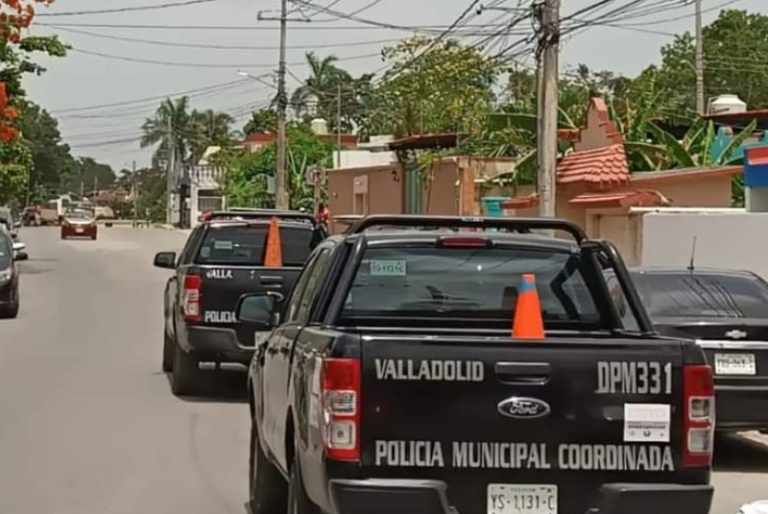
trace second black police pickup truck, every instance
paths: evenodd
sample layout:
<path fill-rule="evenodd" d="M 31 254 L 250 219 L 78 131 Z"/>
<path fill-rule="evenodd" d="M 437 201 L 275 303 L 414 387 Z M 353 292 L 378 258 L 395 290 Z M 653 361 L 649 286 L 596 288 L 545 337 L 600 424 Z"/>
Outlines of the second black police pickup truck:
<path fill-rule="evenodd" d="M 714 415 L 712 372 L 700 348 L 691 342 L 656 336 L 620 257 L 610 243 L 588 240 L 579 226 L 555 220 L 372 216 L 357 222 L 345 235 L 328 238 L 313 252 L 285 306 L 283 320 L 270 312 L 272 299 L 262 294 L 243 295 L 237 311 L 242 320 L 262 330 L 276 324 L 271 336 L 256 351 L 249 375 L 249 396 L 252 419 L 250 470 L 250 509 L 257 514 L 387 514 L 707 514 L 713 497 L 710 480 Z M 535 274 L 545 331 L 544 339 L 512 339 L 510 331 L 518 296 L 530 298 L 530 287 L 518 287 L 524 274 Z M 639 329 L 626 330 L 602 275 L 609 268 L 615 273 Z M 531 232 L 565 230 L 574 241 Z"/>
<path fill-rule="evenodd" d="M 192 231 L 183 250 L 178 257 L 175 252 L 161 252 L 155 256 L 155 266 L 175 270 L 166 285 L 164 300 L 165 322 L 163 354 L 163 370 L 172 372 L 172 385 L 174 394 L 190 394 L 198 392 L 200 385 L 199 362 L 235 362 L 248 364 L 253 354 L 254 331 L 236 323 L 235 308 L 241 294 L 260 290 L 280 300 L 289 293 L 312 248 L 325 236 L 316 225 L 312 216 L 294 211 L 256 210 L 240 209 L 207 214 L 205 221 Z M 272 263 L 266 262 L 270 256 L 268 247 L 273 227 L 277 227 L 280 241 L 272 255 Z"/>

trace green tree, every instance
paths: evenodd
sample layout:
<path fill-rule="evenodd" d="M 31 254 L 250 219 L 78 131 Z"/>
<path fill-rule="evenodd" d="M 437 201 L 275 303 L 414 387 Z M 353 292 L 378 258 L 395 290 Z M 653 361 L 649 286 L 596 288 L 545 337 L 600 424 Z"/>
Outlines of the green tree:
<path fill-rule="evenodd" d="M 222 182 L 222 189 L 230 205 L 268 208 L 274 206 L 274 196 L 267 191 L 268 177 L 274 176 L 276 164 L 276 147 L 274 143 L 253 154 L 238 152 L 233 149 L 216 155 L 215 163 L 228 170 Z M 333 143 L 321 139 L 302 126 L 291 126 L 288 130 L 288 138 L 287 155 L 290 207 L 294 209 L 303 208 L 312 209 L 313 192 L 306 180 L 306 173 L 309 168 L 316 165 L 331 166 L 334 147 Z"/>
<path fill-rule="evenodd" d="M 267 108 L 252 112 L 251 119 L 247 122 L 243 128 L 243 134 L 247 137 L 255 133 L 277 133 L 277 112 L 271 108 Z"/>
<path fill-rule="evenodd" d="M 68 192 L 74 192 L 79 193 L 81 188 L 86 192 L 92 191 L 96 187 L 100 190 L 107 189 L 113 186 L 116 179 L 116 175 L 110 166 L 96 161 L 90 157 L 80 157 L 72 160 L 71 166 L 66 181 L 63 185 L 62 190 Z"/>
<path fill-rule="evenodd" d="M 146 120 L 142 126 L 143 135 L 140 141 L 141 147 L 157 146 L 154 161 L 167 160 L 173 155 L 176 163 L 187 163 L 191 141 L 195 135 L 192 117 L 189 111 L 189 98 L 185 96 L 174 101 L 170 99 L 163 101 L 153 117 Z"/>
<path fill-rule="evenodd" d="M 404 41 L 395 46 L 385 48 L 382 53 L 389 66 L 381 81 L 370 93 L 367 117 L 362 123 L 362 131 L 367 134 L 390 133 L 400 136 L 419 133 L 440 132 L 470 132 L 482 126 L 495 101 L 494 84 L 503 70 L 494 60 L 483 55 L 482 49 L 474 46 L 464 46 L 454 41 L 440 41 L 415 37 Z"/>
<path fill-rule="evenodd" d="M 21 110 L 19 125 L 23 140 L 29 147 L 32 153 L 33 165 L 30 169 L 29 179 L 31 187 L 40 186 L 46 190 L 53 191 L 58 190 L 66 179 L 66 174 L 70 171 L 72 159 L 69 146 L 63 142 L 58 126 L 58 121 L 45 110 L 33 102 L 26 102 Z"/>
<path fill-rule="evenodd" d="M 201 112 L 196 110 L 192 112 L 190 118 L 191 132 L 189 144 L 191 155 L 191 160 L 194 165 L 203 155 L 206 149 L 210 146 L 217 146 L 222 147 L 229 146 L 233 141 L 235 137 L 231 127 L 235 120 L 228 114 L 209 109 Z"/>

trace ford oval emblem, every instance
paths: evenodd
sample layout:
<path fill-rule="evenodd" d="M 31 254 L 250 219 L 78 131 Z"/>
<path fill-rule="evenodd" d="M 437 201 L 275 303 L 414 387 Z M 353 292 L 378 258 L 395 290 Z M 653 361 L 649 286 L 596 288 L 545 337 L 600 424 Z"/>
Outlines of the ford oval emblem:
<path fill-rule="evenodd" d="M 527 397 L 512 397 L 499 403 L 497 408 L 500 414 L 507 417 L 519 419 L 532 419 L 545 417 L 549 415 L 551 411 L 549 404 L 539 399 Z"/>

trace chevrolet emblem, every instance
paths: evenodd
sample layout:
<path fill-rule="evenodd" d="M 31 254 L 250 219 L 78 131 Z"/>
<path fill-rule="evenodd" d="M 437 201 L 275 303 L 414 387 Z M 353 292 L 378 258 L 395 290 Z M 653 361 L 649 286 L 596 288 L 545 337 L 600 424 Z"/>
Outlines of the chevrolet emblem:
<path fill-rule="evenodd" d="M 733 339 L 741 339 L 747 337 L 748 334 L 744 331 L 736 329 L 729 331 L 725 333 L 725 336 L 730 338 Z"/>

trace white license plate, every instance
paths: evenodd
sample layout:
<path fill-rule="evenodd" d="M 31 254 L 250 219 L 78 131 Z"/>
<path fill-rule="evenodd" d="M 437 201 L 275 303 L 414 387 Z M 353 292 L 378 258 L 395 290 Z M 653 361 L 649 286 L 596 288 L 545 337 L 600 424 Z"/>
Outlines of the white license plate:
<path fill-rule="evenodd" d="M 83 233 L 84 231 L 84 229 L 82 228 L 76 228 L 76 233 Z"/>
<path fill-rule="evenodd" d="M 558 510 L 557 486 L 553 485 L 517 484 L 489 484 L 487 490 L 488 497 L 487 506 L 487 514 L 557 514 Z"/>
<path fill-rule="evenodd" d="M 736 354 L 732 353 L 726 354 L 715 353 L 715 371 L 717 375 L 756 375 L 756 366 L 754 354 Z"/>

